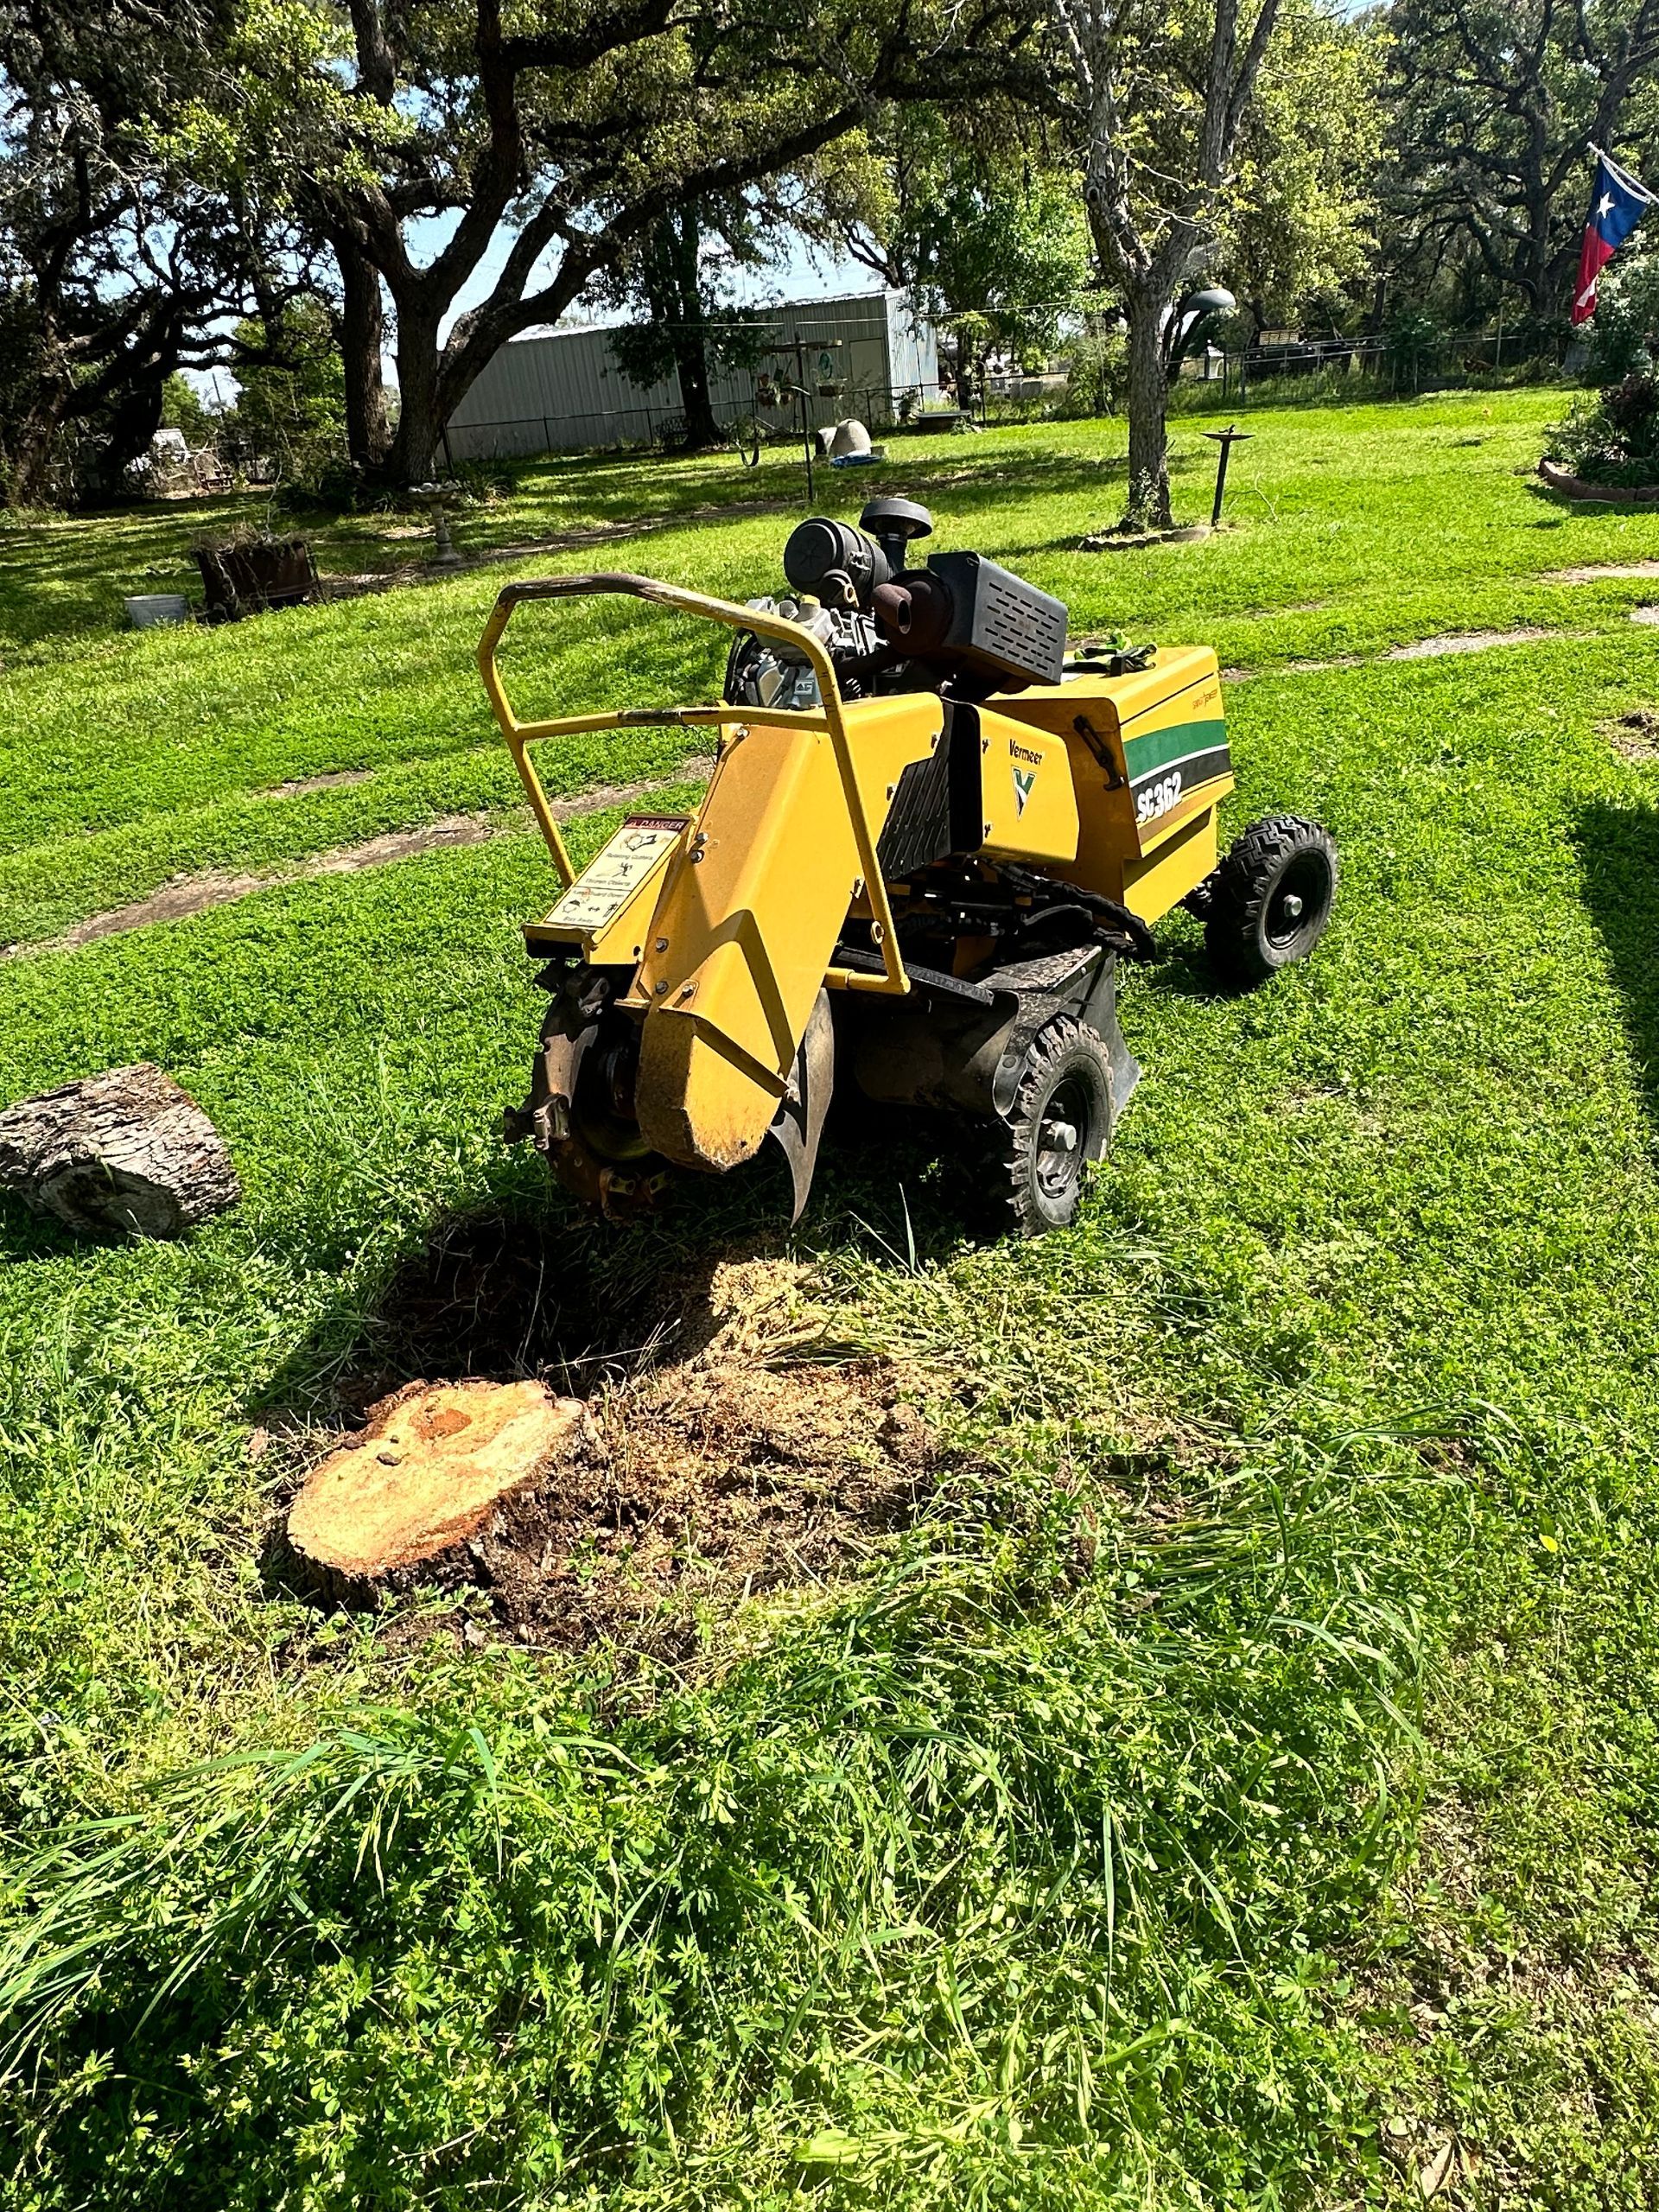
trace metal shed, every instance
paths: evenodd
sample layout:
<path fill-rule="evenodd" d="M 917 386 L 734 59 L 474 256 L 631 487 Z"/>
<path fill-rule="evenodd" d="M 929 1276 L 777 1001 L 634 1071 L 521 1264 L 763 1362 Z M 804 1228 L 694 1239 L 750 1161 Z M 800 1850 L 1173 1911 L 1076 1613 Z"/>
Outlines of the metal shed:
<path fill-rule="evenodd" d="M 649 442 L 671 424 L 683 408 L 677 376 L 644 390 L 629 380 L 615 360 L 607 329 L 529 332 L 503 346 L 474 384 L 447 425 L 448 450 L 454 461 Z M 887 290 L 790 304 L 764 310 L 763 325 L 770 342 L 790 348 L 785 373 L 793 382 L 796 340 L 805 343 L 810 420 L 825 425 L 853 414 L 874 426 L 893 421 L 906 393 L 929 399 L 938 392 L 937 334 L 906 292 Z M 799 423 L 796 401 L 757 410 L 754 378 L 745 372 L 716 372 L 710 388 L 716 416 L 723 422 L 757 413 L 763 423 L 785 429 Z M 840 393 L 819 395 L 818 383 L 843 385 Z"/>

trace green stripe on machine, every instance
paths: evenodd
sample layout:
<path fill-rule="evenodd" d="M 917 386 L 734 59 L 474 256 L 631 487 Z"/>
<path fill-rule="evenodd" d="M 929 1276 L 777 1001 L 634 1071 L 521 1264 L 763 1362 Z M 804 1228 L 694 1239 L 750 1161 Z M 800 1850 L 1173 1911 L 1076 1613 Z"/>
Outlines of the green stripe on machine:
<path fill-rule="evenodd" d="M 1140 734 L 1126 734 L 1124 741 L 1127 768 L 1131 782 L 1136 782 L 1162 766 L 1197 753 L 1227 750 L 1225 718 L 1211 717 L 1173 725 Z"/>

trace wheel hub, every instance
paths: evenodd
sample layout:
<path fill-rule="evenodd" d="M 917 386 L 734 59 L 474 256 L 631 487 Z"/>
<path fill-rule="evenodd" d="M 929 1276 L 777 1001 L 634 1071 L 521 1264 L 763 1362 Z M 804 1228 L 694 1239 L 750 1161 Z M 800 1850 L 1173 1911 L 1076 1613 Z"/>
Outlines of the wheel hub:
<path fill-rule="evenodd" d="M 1081 1084 L 1071 1077 L 1058 1085 L 1044 1105 L 1039 1120 L 1037 1147 L 1036 1179 L 1046 1196 L 1056 1199 L 1064 1198 L 1077 1184 L 1082 1171 L 1082 1131 L 1087 1121 L 1087 1103 Z"/>
<path fill-rule="evenodd" d="M 1267 941 L 1277 950 L 1289 946 L 1309 925 L 1310 919 L 1319 912 L 1326 897 L 1326 871 L 1322 855 L 1306 851 L 1293 859 L 1268 898 L 1263 925 Z"/>

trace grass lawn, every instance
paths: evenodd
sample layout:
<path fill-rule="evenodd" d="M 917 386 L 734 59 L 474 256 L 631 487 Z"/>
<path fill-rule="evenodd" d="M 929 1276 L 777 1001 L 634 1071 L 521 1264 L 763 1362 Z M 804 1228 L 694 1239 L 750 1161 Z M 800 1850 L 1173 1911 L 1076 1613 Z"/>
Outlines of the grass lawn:
<path fill-rule="evenodd" d="M 943 2208 L 1459 2205 L 1631 2212 L 1659 2203 L 1659 772 L 1606 726 L 1659 700 L 1659 630 L 1628 619 L 1659 582 L 1551 582 L 1556 569 L 1659 558 L 1659 514 L 1560 507 L 1527 475 L 1560 397 L 1523 393 L 1252 416 L 1222 534 L 1201 547 L 1096 556 L 1071 549 L 1122 505 L 1122 425 L 1052 425 L 896 444 L 882 482 L 933 507 L 941 545 L 981 549 L 1069 601 L 1074 630 L 1214 643 L 1230 670 L 1237 825 L 1280 808 L 1323 818 L 1344 854 L 1338 920 L 1313 962 L 1248 1000 L 1212 994 L 1188 922 L 1123 992 L 1122 1027 L 1149 1075 L 1075 1230 L 1029 1246 L 987 1242 L 928 1138 L 829 1147 L 810 1211 L 791 1236 L 759 1178 L 692 1189 L 620 1239 L 577 1218 L 495 1132 L 522 1086 L 538 1003 L 515 932 L 552 881 L 490 727 L 471 656 L 493 594 L 511 574 L 622 564 L 740 597 L 771 587 L 800 472 L 785 460 L 541 465 L 463 525 L 471 546 L 658 517 L 614 553 L 582 549 L 213 631 L 126 632 L 121 594 L 172 584 L 200 518 L 175 508 L 42 524 L 0 541 L 0 1102 L 138 1058 L 176 1073 L 226 1135 L 246 1196 L 186 1245 L 92 1249 L 0 1211 L 0 2202 L 35 2208 Z M 643 1300 L 700 1314 L 769 1285 L 754 1359 L 891 1359 L 957 1462 L 919 1517 L 825 1581 L 705 1610 L 688 1644 L 559 1655 L 499 1637 L 481 1598 L 414 1598 L 371 1619 L 328 1618 L 289 1592 L 265 1547 L 275 1507 L 357 1375 L 422 1372 L 397 1288 L 458 1223 L 533 1227 L 564 1353 L 622 1354 Z M 711 695 L 720 639 L 616 603 L 521 615 L 508 671 L 522 709 Z M 359 840 L 479 810 L 502 835 L 363 873 L 280 883 L 203 914 L 59 951 L 51 939 L 181 874 L 283 868 Z M 695 735 L 640 731 L 581 743 L 544 770 L 562 795 L 680 774 Z M 315 523 L 324 570 L 359 573 L 408 550 L 395 520 Z M 1179 500 L 1206 509 L 1213 448 L 1177 424 Z M 1536 632 L 1460 656 L 1389 658 L 1421 638 Z M 616 816 L 575 821 L 584 854 Z"/>

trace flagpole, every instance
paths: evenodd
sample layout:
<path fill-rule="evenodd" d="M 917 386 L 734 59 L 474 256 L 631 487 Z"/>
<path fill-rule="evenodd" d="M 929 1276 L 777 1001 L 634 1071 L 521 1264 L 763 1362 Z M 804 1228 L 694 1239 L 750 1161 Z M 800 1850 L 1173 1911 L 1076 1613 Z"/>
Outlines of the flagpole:
<path fill-rule="evenodd" d="M 1614 157 L 1592 142 L 1587 142 L 1589 151 L 1621 178 L 1649 204 L 1659 204 L 1659 197 Z"/>

